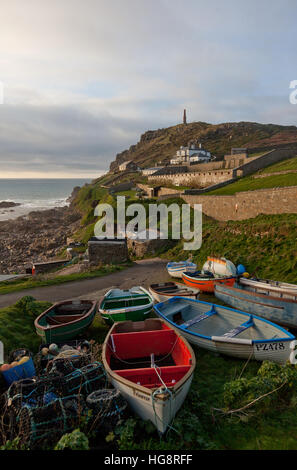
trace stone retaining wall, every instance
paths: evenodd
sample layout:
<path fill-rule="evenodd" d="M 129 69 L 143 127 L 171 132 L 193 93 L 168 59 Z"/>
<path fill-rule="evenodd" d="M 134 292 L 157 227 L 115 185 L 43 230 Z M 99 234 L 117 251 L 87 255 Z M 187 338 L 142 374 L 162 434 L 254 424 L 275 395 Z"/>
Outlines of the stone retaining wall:
<path fill-rule="evenodd" d="M 202 211 L 207 215 L 221 221 L 232 220 L 240 220 L 253 218 L 260 214 L 270 214 L 297 213 L 297 186 L 291 186 L 293 187 L 274 188 L 243 192 L 240 192 L 233 195 L 215 195 L 211 196 L 203 195 L 182 195 L 183 199 L 192 206 L 195 204 L 202 204 Z"/>

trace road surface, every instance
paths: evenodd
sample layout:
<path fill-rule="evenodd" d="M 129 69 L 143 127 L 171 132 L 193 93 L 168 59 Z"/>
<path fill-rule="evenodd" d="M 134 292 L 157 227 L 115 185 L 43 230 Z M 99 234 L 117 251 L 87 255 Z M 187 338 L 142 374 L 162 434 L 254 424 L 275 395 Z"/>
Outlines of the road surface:
<path fill-rule="evenodd" d="M 116 287 L 123 288 L 129 288 L 133 286 L 140 285 L 147 288 L 151 283 L 158 282 L 163 282 L 170 279 L 167 272 L 166 267 L 167 261 L 160 258 L 137 260 L 132 266 L 122 271 L 112 273 L 102 277 L 66 283 L 55 286 L 41 287 L 0 295 L 0 308 L 12 305 L 24 296 L 31 296 L 38 300 L 53 302 L 61 301 L 67 299 L 82 298 L 98 300 L 108 289 Z"/>

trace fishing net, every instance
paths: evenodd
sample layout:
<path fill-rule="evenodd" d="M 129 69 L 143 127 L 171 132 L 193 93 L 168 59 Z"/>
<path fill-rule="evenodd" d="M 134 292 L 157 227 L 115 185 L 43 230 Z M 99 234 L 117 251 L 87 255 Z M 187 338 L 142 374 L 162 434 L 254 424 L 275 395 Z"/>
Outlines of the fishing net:
<path fill-rule="evenodd" d="M 73 371 L 69 374 L 64 377 L 64 394 L 80 393 L 84 395 L 88 395 L 94 391 L 101 389 L 106 386 L 107 379 L 105 371 L 103 365 L 99 362 L 95 362 L 91 364 L 88 364 L 81 368 Z"/>
<path fill-rule="evenodd" d="M 81 421 L 87 422 L 88 418 L 88 410 L 86 406 L 85 401 L 82 396 L 73 395 L 62 398 L 58 398 L 44 406 L 34 408 L 27 405 L 22 407 L 19 414 L 16 419 L 17 430 L 17 434 L 22 443 L 30 443 L 30 447 L 34 449 L 34 445 L 38 444 L 42 441 L 48 440 L 54 442 L 65 433 L 71 431 L 80 425 Z"/>
<path fill-rule="evenodd" d="M 49 344 L 42 344 L 39 349 L 39 352 L 36 356 L 35 360 L 37 369 L 39 373 L 61 372 L 63 374 L 67 374 L 78 368 L 93 362 L 90 345 L 85 341 L 71 340 L 66 344 L 57 343 L 57 353 L 52 355 Z M 88 347 L 81 348 L 86 344 L 87 343 Z M 49 352 L 46 354 L 43 353 L 44 350 Z"/>
<path fill-rule="evenodd" d="M 109 426 L 111 429 L 114 428 L 123 415 L 127 407 L 127 402 L 123 397 L 118 390 L 114 389 L 103 389 L 101 390 L 97 390 L 88 395 L 86 399 L 86 403 L 88 407 L 92 410 L 92 419 L 91 428 L 100 427 L 104 426 L 104 429 L 106 433 L 106 426 Z"/>
<path fill-rule="evenodd" d="M 47 403 L 50 396 L 57 397 L 62 395 L 63 391 L 64 378 L 59 375 L 53 375 L 50 377 L 46 376 L 33 378 L 29 379 L 25 379 L 12 383 L 6 393 L 7 405 L 15 409 L 16 413 L 22 406 L 27 405 L 32 407 L 41 406 Z"/>

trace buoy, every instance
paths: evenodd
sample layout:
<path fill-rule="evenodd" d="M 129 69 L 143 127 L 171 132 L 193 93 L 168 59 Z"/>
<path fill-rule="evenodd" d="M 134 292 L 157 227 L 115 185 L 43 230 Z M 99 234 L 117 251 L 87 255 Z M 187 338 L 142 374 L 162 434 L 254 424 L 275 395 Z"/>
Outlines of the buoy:
<path fill-rule="evenodd" d="M 17 364 L 20 365 L 28 361 L 30 358 L 29 356 L 23 356 L 18 362 Z"/>
<path fill-rule="evenodd" d="M 244 272 L 246 272 L 246 269 L 244 265 L 240 264 L 239 264 L 236 269 L 237 273 L 237 275 L 243 275 Z"/>

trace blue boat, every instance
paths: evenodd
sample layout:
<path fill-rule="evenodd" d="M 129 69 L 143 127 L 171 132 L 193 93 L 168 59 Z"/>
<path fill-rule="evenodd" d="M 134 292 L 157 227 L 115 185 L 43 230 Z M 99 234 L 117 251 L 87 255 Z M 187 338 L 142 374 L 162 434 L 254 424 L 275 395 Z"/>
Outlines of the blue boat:
<path fill-rule="evenodd" d="M 194 273 L 197 269 L 197 265 L 191 261 L 187 260 L 188 261 L 172 262 L 167 263 L 166 267 L 169 275 L 173 277 L 182 278 L 183 273 L 187 272 L 192 273 Z"/>
<path fill-rule="evenodd" d="M 283 328 L 265 319 L 232 308 L 192 299 L 177 297 L 171 299 L 154 305 L 155 313 L 170 326 L 175 328 L 192 344 L 211 351 L 245 359 L 268 360 L 284 364 L 288 360 L 294 360 L 292 349 L 296 343 L 294 335 Z"/>
<path fill-rule="evenodd" d="M 271 294 L 260 292 L 253 288 L 235 283 L 233 287 L 216 283 L 215 288 L 215 295 L 216 297 L 232 307 L 239 308 L 249 313 L 256 314 L 268 320 L 289 328 L 297 328 L 297 300 L 286 296 L 282 297 L 277 294 Z"/>

